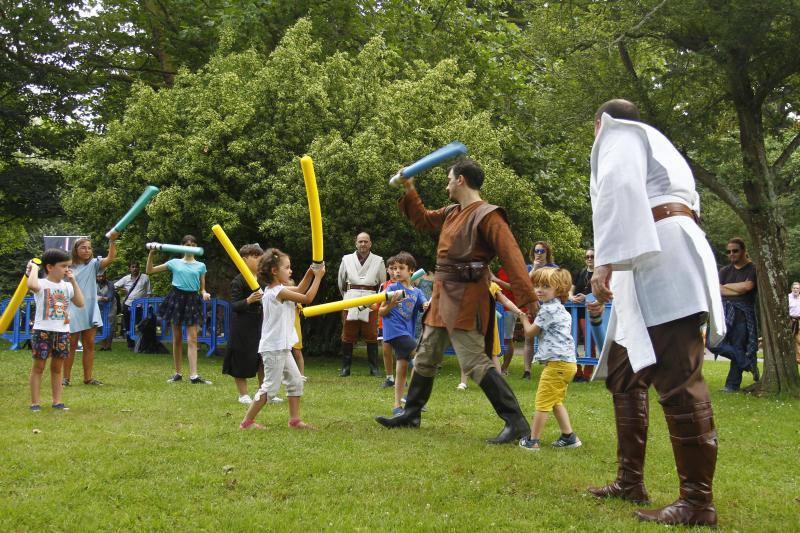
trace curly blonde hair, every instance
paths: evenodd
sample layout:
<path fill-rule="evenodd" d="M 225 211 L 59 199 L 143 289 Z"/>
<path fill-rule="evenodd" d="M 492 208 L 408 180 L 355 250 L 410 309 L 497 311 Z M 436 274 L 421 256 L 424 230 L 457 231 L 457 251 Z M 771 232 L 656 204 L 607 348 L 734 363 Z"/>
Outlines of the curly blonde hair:
<path fill-rule="evenodd" d="M 565 268 L 543 267 L 533 272 L 531 279 L 534 286 L 543 286 L 555 289 L 556 297 L 560 299 L 562 303 L 567 301 L 569 295 L 569 291 L 572 285 L 572 279 L 571 275 Z"/>

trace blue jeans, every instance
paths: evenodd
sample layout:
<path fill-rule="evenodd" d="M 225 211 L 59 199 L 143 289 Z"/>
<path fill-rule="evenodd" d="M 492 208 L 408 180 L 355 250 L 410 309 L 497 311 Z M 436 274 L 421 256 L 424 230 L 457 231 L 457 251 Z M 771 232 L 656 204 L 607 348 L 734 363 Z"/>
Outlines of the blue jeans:
<path fill-rule="evenodd" d="M 731 360 L 730 367 L 725 384 L 725 388 L 733 390 L 738 390 L 741 385 L 743 372 L 748 369 L 750 364 L 747 360 L 746 354 L 747 340 L 747 326 L 745 318 L 737 311 L 735 319 L 723 342 L 714 349 L 714 353 L 727 357 Z"/>

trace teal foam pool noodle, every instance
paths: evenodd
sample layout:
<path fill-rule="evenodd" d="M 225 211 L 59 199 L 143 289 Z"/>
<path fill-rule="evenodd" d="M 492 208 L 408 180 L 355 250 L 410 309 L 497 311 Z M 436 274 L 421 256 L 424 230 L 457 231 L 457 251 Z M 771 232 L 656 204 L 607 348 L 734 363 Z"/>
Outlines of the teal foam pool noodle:
<path fill-rule="evenodd" d="M 105 234 L 108 239 L 114 231 L 118 232 L 122 232 L 146 206 L 159 191 L 158 187 L 152 186 L 147 186 L 144 191 L 124 216 Z"/>

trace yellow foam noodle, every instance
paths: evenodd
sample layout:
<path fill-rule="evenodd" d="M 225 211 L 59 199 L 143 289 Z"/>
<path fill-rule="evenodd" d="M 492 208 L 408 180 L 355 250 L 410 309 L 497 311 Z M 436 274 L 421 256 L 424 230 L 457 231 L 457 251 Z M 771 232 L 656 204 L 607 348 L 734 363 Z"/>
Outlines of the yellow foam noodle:
<path fill-rule="evenodd" d="M 212 231 L 218 239 L 229 256 L 237 268 L 244 278 L 251 290 L 255 291 L 260 289 L 258 282 L 230 240 L 221 226 L 218 224 L 212 226 Z"/>
<path fill-rule="evenodd" d="M 335 302 L 331 302 L 302 308 L 302 312 L 305 317 L 311 317 L 340 311 L 355 307 L 363 306 L 367 306 L 386 301 L 390 298 L 395 291 L 389 291 Z"/>
<path fill-rule="evenodd" d="M 300 162 L 303 173 L 309 208 L 312 243 L 312 261 L 320 264 L 323 260 L 323 247 L 322 224 L 321 211 L 316 178 L 312 158 L 307 155 L 302 157 Z"/>
<path fill-rule="evenodd" d="M 28 275 L 24 275 L 18 285 L 0 319 L 0 334 L 5 333 L 12 321 L 15 315 L 17 310 L 23 301 L 27 293 L 28 289 L 27 285 L 28 279 Z M 32 259 L 35 263 L 40 264 L 40 260 L 36 259 Z"/>

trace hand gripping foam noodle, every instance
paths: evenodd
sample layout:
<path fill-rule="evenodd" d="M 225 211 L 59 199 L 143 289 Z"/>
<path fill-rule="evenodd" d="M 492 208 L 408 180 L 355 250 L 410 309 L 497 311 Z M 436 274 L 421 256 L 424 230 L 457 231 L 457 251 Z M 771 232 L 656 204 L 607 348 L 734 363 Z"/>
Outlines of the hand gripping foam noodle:
<path fill-rule="evenodd" d="M 28 289 L 27 285 L 28 279 L 28 275 L 23 275 L 23 276 L 0 319 L 0 334 L 3 334 L 7 330 L 13 319 L 26 294 Z M 41 264 L 41 262 L 37 257 L 31 260 L 37 264 Z"/>
<path fill-rule="evenodd" d="M 467 148 L 462 142 L 454 141 L 425 156 L 414 163 L 404 168 L 397 174 L 392 177 L 389 182 L 391 186 L 399 186 L 404 179 L 410 178 L 448 159 L 454 158 L 467 153 Z"/>
<path fill-rule="evenodd" d="M 405 296 L 404 291 L 388 291 L 379 293 L 335 302 L 331 302 L 303 308 L 302 312 L 305 317 L 311 317 L 340 311 L 354 307 L 367 306 L 389 300 L 395 292 L 401 292 Z"/>
<path fill-rule="evenodd" d="M 122 232 L 146 206 L 159 191 L 158 187 L 152 186 L 148 186 L 124 216 L 105 234 L 108 239 L 113 231 Z"/>
<path fill-rule="evenodd" d="M 315 264 L 323 262 L 323 247 L 322 224 L 321 211 L 316 178 L 312 158 L 307 155 L 301 158 L 300 162 L 303 173 L 308 202 L 310 218 L 312 243 L 312 260 Z"/>
<path fill-rule="evenodd" d="M 205 250 L 201 247 L 185 246 L 181 245 L 157 243 L 157 242 L 146 243 L 146 248 L 149 250 L 156 250 L 169 253 L 182 254 L 188 254 L 196 256 L 202 256 Z"/>
<path fill-rule="evenodd" d="M 217 224 L 212 227 L 212 231 L 218 239 L 252 291 L 260 290 L 260 287 L 257 280 L 235 248 L 230 240 L 220 225 Z"/>

